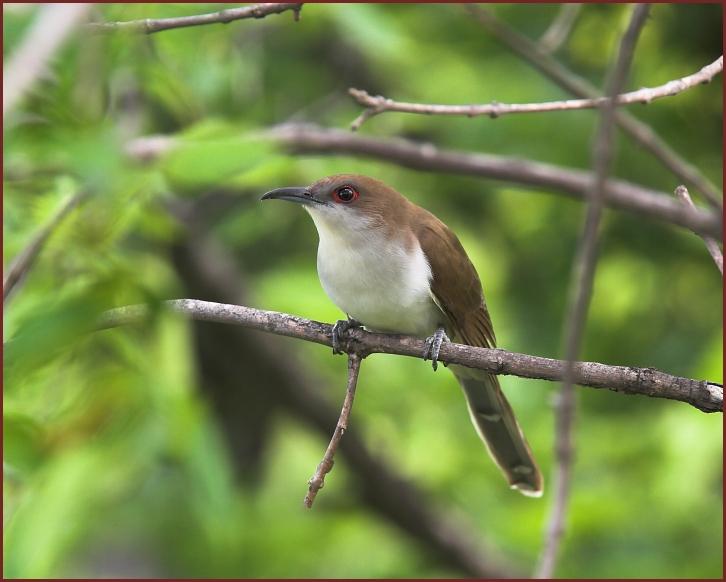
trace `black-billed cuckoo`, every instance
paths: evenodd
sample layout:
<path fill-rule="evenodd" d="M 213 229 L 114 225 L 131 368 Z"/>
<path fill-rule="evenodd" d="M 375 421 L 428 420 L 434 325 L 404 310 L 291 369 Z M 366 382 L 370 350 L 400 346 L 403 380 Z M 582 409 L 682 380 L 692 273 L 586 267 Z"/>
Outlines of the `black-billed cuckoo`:
<path fill-rule="evenodd" d="M 338 334 L 350 325 L 359 323 L 373 331 L 406 334 L 428 339 L 424 358 L 431 357 L 435 369 L 441 343 L 446 339 L 479 347 L 495 347 L 495 336 L 478 275 L 456 235 L 434 215 L 415 204 L 381 181 L 361 175 L 342 174 L 324 178 L 307 187 L 280 188 L 265 194 L 262 199 L 278 199 L 301 203 L 311 216 L 319 233 L 317 268 L 322 286 L 331 299 L 350 318 L 337 323 L 334 329 L 334 350 L 338 348 Z M 452 364 L 451 369 L 463 388 L 473 423 L 495 462 L 502 470 L 512 487 L 529 496 L 541 496 L 542 477 L 523 434 L 494 374 Z"/>

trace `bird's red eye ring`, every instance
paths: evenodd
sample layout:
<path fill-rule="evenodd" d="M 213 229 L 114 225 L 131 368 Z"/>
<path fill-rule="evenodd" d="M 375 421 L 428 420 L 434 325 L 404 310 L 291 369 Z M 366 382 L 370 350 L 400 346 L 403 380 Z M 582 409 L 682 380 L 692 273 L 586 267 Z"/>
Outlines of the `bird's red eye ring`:
<path fill-rule="evenodd" d="M 350 186 L 344 186 L 335 190 L 333 194 L 333 198 L 336 203 L 348 203 L 352 202 L 357 199 L 359 195 L 358 191 L 354 188 Z"/>

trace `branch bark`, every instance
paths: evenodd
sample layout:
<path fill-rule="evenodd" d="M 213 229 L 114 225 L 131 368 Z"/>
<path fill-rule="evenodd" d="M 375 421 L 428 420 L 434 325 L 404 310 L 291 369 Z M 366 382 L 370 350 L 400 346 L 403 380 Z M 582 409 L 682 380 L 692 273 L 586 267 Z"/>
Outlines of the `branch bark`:
<path fill-rule="evenodd" d="M 536 574 L 537 578 L 551 578 L 555 571 L 561 541 L 564 534 L 570 495 L 574 452 L 574 421 L 576 406 L 574 383 L 574 366 L 579 354 L 585 329 L 597 264 L 598 241 L 607 181 L 613 159 L 614 116 L 616 104 L 614 97 L 620 93 L 625 85 L 631 65 L 636 43 L 645 24 L 650 8 L 648 4 L 639 4 L 634 7 L 629 25 L 621 40 L 617 58 L 610 72 L 605 92 L 609 98 L 603 102 L 600 120 L 593 148 L 593 166 L 595 175 L 589 200 L 583 233 L 571 277 L 570 290 L 570 303 L 564 327 L 565 349 L 565 362 L 563 382 L 557 402 L 556 412 L 554 501 L 546 530 L 544 547 Z"/>
<path fill-rule="evenodd" d="M 5 273 L 3 285 L 3 304 L 5 305 L 12 293 L 23 280 L 34 264 L 48 239 L 65 218 L 86 196 L 86 191 L 74 195 L 65 200 L 47 224 L 39 231 L 35 235 L 26 247 L 15 257 Z"/>
<path fill-rule="evenodd" d="M 348 358 L 348 374 L 346 392 L 340 415 L 333 434 L 323 457 L 309 483 L 309 488 L 304 500 L 306 508 L 312 508 L 316 495 L 324 485 L 325 476 L 333 469 L 335 455 L 342 437 L 347 430 L 349 417 L 351 412 L 357 384 L 361 361 L 361 357 L 355 353 L 349 353 Z"/>
<path fill-rule="evenodd" d="M 723 278 L 723 255 L 717 241 L 711 237 L 702 235 L 700 235 L 704 242 L 709 253 L 712 257 Z M 692 208 L 695 206 L 686 187 L 682 185 L 675 188 L 675 194 L 682 202 L 684 206 Z"/>
<path fill-rule="evenodd" d="M 615 366 L 592 362 L 577 362 L 574 368 L 574 380 L 580 385 L 685 402 L 705 412 L 721 412 L 723 405 L 723 386 L 718 383 L 675 376 L 650 368 Z M 332 326 L 292 315 L 236 305 L 216 303 L 190 299 L 164 301 L 164 307 L 197 320 L 231 324 L 279 335 L 296 338 L 332 347 Z M 562 380 L 564 361 L 496 349 L 478 348 L 461 344 L 443 343 L 438 361 L 458 364 L 487 371 L 491 373 L 554 381 Z M 344 333 L 342 345 L 347 353 L 356 352 L 364 356 L 374 353 L 386 353 L 421 358 L 426 341 L 414 337 L 388 334 L 378 334 L 356 328 Z M 110 310 L 99 324 L 99 330 L 138 322 L 149 316 L 149 306 L 135 305 Z"/>
<path fill-rule="evenodd" d="M 592 173 L 543 163 L 502 156 L 440 149 L 431 144 L 395 138 L 376 138 L 353 134 L 346 131 L 320 128 L 316 126 L 293 124 L 274 128 L 265 134 L 295 153 L 306 154 L 313 153 L 335 155 L 355 154 L 419 170 L 451 173 L 499 180 L 558 191 L 586 201 L 593 177 Z M 631 211 L 686 227 L 698 233 L 720 238 L 722 231 L 721 216 L 705 210 L 686 209 L 668 194 L 659 192 L 622 180 L 609 180 L 606 189 L 606 201 L 609 206 Z M 134 142 L 128 148 L 149 157 L 149 148 L 142 143 Z"/>
<path fill-rule="evenodd" d="M 550 26 L 540 39 L 538 45 L 541 50 L 548 54 L 554 53 L 565 42 L 571 31 L 583 4 L 573 3 L 566 3 L 561 5 L 560 10 Z"/>
<path fill-rule="evenodd" d="M 226 24 L 237 20 L 253 18 L 260 19 L 272 14 L 282 13 L 288 10 L 293 10 L 295 22 L 299 20 L 302 3 L 266 3 L 242 7 L 226 9 L 218 12 L 187 16 L 157 19 L 142 19 L 129 21 L 90 23 L 85 26 L 91 31 L 104 33 L 121 31 L 145 34 L 151 34 L 162 31 L 179 28 L 212 24 Z"/>
<path fill-rule="evenodd" d="M 647 104 L 664 97 L 673 96 L 701 84 L 710 82 L 714 76 L 723 71 L 723 55 L 715 61 L 691 75 L 671 81 L 657 87 L 645 88 L 611 97 L 606 96 L 593 98 L 565 100 L 538 103 L 506 104 L 495 102 L 489 104 L 471 105 L 447 105 L 400 102 L 381 96 L 371 96 L 366 91 L 354 88 L 349 88 L 349 94 L 367 110 L 351 123 L 351 129 L 355 131 L 369 118 L 385 112 L 398 112 L 418 114 L 465 116 L 469 117 L 488 116 L 493 119 L 508 114 L 562 111 L 600 108 L 612 101 L 618 106 L 638 103 Z"/>
<path fill-rule="evenodd" d="M 537 44 L 496 18 L 491 12 L 482 6 L 467 4 L 466 9 L 497 39 L 566 91 L 580 98 L 594 98 L 600 96 L 598 88 L 566 68 L 555 59 L 539 48 Z M 710 180 L 666 143 L 652 128 L 626 111 L 618 111 L 615 115 L 616 122 L 623 131 L 655 157 L 679 179 L 699 191 L 721 214 L 723 194 Z"/>

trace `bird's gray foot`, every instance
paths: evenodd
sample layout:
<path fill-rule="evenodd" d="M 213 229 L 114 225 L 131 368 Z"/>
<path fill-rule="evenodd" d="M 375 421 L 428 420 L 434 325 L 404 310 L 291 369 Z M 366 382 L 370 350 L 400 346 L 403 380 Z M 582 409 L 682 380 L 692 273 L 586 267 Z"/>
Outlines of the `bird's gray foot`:
<path fill-rule="evenodd" d="M 352 328 L 362 327 L 362 324 L 356 320 L 349 317 L 345 320 L 338 320 L 334 325 L 332 329 L 332 338 L 333 354 L 339 354 L 343 353 L 340 343 L 340 335 L 345 333 Z"/>
<path fill-rule="evenodd" d="M 450 341 L 443 327 L 439 327 L 432 336 L 428 337 L 425 341 L 425 347 L 423 355 L 424 361 L 431 359 L 433 371 L 436 371 L 438 366 L 438 358 L 441 346 L 444 341 Z"/>

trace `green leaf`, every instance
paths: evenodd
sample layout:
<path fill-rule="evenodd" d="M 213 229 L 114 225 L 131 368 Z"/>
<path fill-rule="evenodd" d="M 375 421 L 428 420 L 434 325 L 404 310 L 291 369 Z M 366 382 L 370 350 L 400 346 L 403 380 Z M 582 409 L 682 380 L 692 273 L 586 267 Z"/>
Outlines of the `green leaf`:
<path fill-rule="evenodd" d="M 186 190 L 219 185 L 239 174 L 253 170 L 259 165 L 276 157 L 275 146 L 267 140 L 240 134 L 238 129 L 213 123 L 203 125 L 180 137 L 172 150 L 162 162 L 161 168 L 175 193 L 182 193 Z"/>
<path fill-rule="evenodd" d="M 3 415 L 3 452 L 4 462 L 22 473 L 28 472 L 37 466 L 42 459 L 42 452 L 44 431 L 39 423 L 29 416 L 19 413 L 6 411 Z"/>

